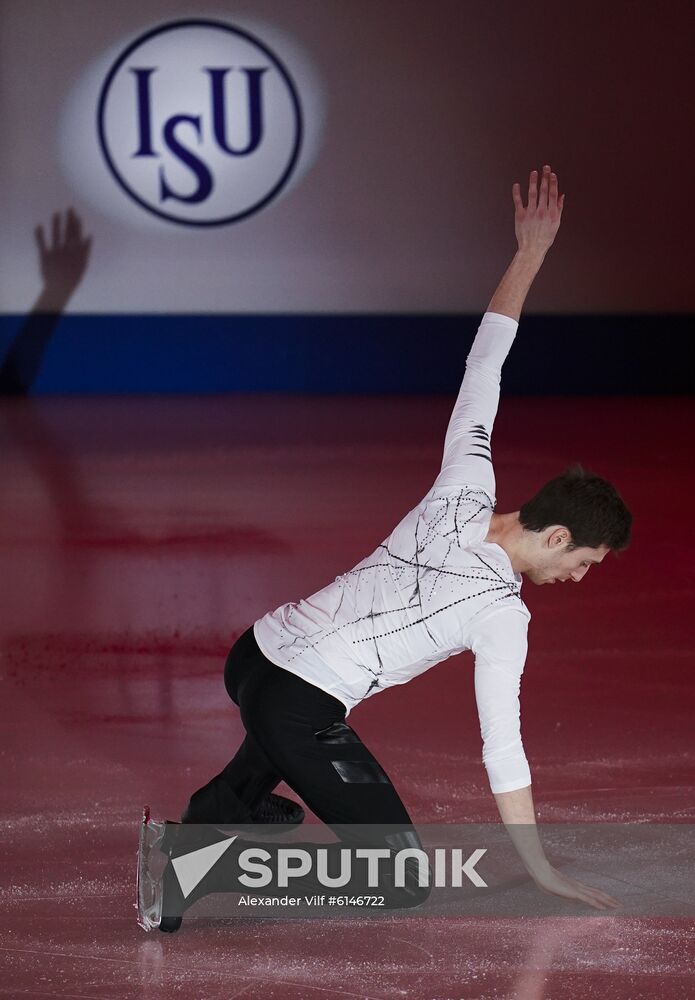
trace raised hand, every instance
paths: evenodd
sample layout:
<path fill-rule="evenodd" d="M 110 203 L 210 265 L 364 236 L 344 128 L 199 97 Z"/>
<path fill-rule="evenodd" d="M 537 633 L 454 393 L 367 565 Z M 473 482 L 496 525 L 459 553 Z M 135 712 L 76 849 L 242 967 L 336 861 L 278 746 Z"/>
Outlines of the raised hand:
<path fill-rule="evenodd" d="M 519 182 L 514 183 L 512 193 L 515 209 L 515 232 L 520 250 L 531 250 L 544 254 L 552 244 L 560 225 L 565 195 L 558 196 L 558 176 L 552 171 L 550 165 L 544 165 L 539 190 L 538 185 L 538 170 L 532 170 L 529 179 L 528 202 L 524 208 Z"/>
<path fill-rule="evenodd" d="M 49 243 L 42 225 L 37 226 L 34 233 L 39 255 L 39 264 L 43 283 L 43 287 L 34 305 L 16 335 L 0 366 L 0 393 L 23 395 L 29 392 L 40 369 L 45 353 L 60 317 L 75 289 L 82 279 L 88 264 L 92 239 L 83 235 L 81 219 L 72 208 L 65 212 L 61 231 L 61 214 L 57 212 L 53 215 Z"/>
<path fill-rule="evenodd" d="M 61 227 L 61 215 L 57 212 L 52 216 L 51 239 L 48 244 L 42 225 L 36 226 L 35 237 L 39 253 L 41 274 L 43 279 L 45 292 L 58 301 L 67 300 L 82 279 L 88 263 L 91 247 L 91 239 L 83 236 L 81 219 L 71 207 L 66 213 Z"/>

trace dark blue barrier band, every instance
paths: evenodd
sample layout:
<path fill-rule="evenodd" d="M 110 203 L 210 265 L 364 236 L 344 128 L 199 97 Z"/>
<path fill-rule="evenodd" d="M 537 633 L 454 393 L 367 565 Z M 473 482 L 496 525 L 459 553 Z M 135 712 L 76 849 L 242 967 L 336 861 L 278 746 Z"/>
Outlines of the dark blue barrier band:
<path fill-rule="evenodd" d="M 456 393 L 463 375 L 466 356 L 482 314 L 472 315 L 320 314 L 302 315 L 68 315 L 59 318 L 54 330 L 23 338 L 34 353 L 26 367 L 31 394 L 108 394 L 268 392 L 313 393 Z M 692 333 L 692 317 L 687 315 L 548 315 L 524 316 L 503 374 L 505 394 L 532 395 L 690 394 L 694 380 L 684 360 Z M 21 369 L 23 345 L 16 340 L 26 318 L 7 314 L 0 317 L 0 357 L 9 358 L 14 344 L 13 372 Z"/>

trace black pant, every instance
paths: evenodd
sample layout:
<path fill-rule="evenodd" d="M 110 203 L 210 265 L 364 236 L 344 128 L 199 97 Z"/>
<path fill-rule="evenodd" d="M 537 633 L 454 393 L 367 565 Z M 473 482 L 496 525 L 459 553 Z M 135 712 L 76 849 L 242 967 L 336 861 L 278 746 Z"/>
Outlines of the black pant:
<path fill-rule="evenodd" d="M 345 723 L 346 707 L 337 699 L 294 674 L 272 663 L 261 652 L 255 639 L 253 628 L 249 628 L 232 647 L 225 665 L 225 686 L 231 698 L 239 707 L 247 735 L 238 752 L 222 772 L 223 779 L 250 813 L 282 778 L 322 821 L 334 828 L 343 824 L 389 824 L 411 828 L 410 817 L 388 776 L 352 728 Z"/>
<path fill-rule="evenodd" d="M 388 848 L 390 856 L 385 859 L 385 877 L 379 888 L 370 890 L 363 874 L 351 883 L 351 890 L 383 894 L 388 908 L 417 906 L 426 899 L 430 888 L 420 886 L 418 864 L 409 857 L 405 862 L 405 886 L 399 887 L 393 880 L 396 853 L 402 849 L 421 849 L 421 844 L 406 810 L 388 776 L 351 727 L 345 723 L 346 708 L 340 701 L 267 659 L 260 650 L 250 627 L 233 646 L 225 665 L 225 685 L 232 700 L 238 705 L 247 734 L 238 752 L 221 773 L 192 796 L 186 822 L 216 825 L 251 824 L 253 811 L 282 778 L 335 833 L 339 840 L 327 850 L 336 854 L 341 845 Z M 200 897 L 232 884 L 239 852 L 249 847 L 268 847 L 245 838 L 237 838 L 215 866 L 214 872 L 204 878 L 184 902 L 172 876 L 167 904 L 171 913 L 180 912 Z M 302 892 L 326 892 L 313 873 L 302 881 Z M 271 887 L 253 892 L 273 896 L 278 891 Z M 183 841 L 176 850 L 185 853 L 189 849 Z M 292 844 L 310 849 L 316 844 Z"/>

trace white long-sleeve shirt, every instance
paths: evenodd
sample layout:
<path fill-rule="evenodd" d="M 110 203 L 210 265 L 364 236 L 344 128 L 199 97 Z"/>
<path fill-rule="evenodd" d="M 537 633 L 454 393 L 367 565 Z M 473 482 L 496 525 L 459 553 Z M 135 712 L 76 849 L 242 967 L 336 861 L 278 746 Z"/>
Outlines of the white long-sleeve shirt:
<path fill-rule="evenodd" d="M 531 778 L 520 734 L 520 682 L 526 656 L 529 612 L 520 596 L 521 574 L 515 574 L 505 550 L 485 540 L 495 505 L 495 480 L 489 442 L 498 406 L 501 369 L 516 334 L 517 321 L 489 311 L 484 315 L 467 360 L 466 370 L 446 433 L 442 466 L 432 488 L 370 556 L 311 597 L 283 605 L 254 622 L 254 635 L 265 657 L 342 701 L 348 712 L 361 701 L 393 685 L 405 683 L 437 663 L 466 649 L 475 655 L 474 687 L 483 743 L 483 760 L 493 793 L 529 786 Z"/>

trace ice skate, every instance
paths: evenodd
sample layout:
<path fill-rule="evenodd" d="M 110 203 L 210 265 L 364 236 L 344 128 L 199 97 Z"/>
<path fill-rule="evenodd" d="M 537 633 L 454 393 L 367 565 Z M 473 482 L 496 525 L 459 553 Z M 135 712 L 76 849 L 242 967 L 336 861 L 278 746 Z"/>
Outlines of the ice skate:
<path fill-rule="evenodd" d="M 185 900 L 172 864 L 172 858 L 200 846 L 200 832 L 195 828 L 184 828 L 181 824 L 152 819 L 149 807 L 145 805 L 140 826 L 137 867 L 137 893 L 136 904 L 138 924 L 147 931 L 157 928 L 164 932 L 173 932 L 179 929 L 185 907 Z"/>

